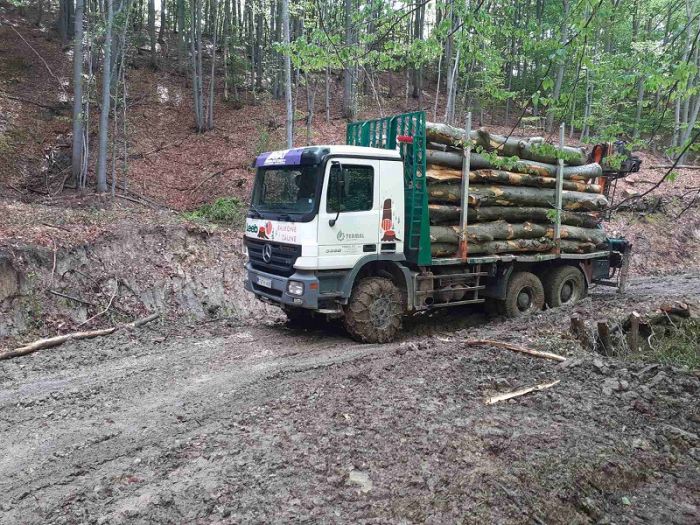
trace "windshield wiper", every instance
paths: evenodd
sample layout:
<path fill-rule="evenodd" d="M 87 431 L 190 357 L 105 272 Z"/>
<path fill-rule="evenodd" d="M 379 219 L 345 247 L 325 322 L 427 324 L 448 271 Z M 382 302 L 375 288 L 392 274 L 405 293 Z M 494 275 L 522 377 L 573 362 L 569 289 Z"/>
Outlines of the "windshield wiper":
<path fill-rule="evenodd" d="M 258 218 L 262 218 L 262 214 L 260 210 L 255 205 L 251 203 L 250 206 L 251 209 L 257 214 Z"/>

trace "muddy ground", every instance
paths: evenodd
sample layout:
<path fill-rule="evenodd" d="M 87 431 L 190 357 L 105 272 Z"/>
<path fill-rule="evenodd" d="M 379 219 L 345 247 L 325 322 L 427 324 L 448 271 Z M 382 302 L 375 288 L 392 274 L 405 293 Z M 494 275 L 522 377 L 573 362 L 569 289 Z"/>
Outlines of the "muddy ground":
<path fill-rule="evenodd" d="M 154 324 L 137 331 L 68 345 L 0 363 L 0 523 L 291 522 L 414 523 L 698 523 L 700 519 L 700 378 L 691 372 L 632 360 L 605 358 L 585 352 L 565 334 L 571 311 L 551 311 L 524 321 L 489 320 L 473 310 L 465 309 L 409 323 L 402 341 L 384 346 L 355 344 L 333 327 L 307 332 L 293 331 L 280 324 L 243 325 L 224 321 L 188 325 Z M 648 308 L 668 298 L 699 299 L 700 274 L 635 280 L 624 300 L 606 288 L 595 292 L 576 310 L 588 319 Z M 460 342 L 467 337 L 489 337 L 557 351 L 571 358 L 562 364 L 497 349 L 464 347 Z M 557 379 L 562 382 L 550 389 L 487 407 L 485 396 Z"/>

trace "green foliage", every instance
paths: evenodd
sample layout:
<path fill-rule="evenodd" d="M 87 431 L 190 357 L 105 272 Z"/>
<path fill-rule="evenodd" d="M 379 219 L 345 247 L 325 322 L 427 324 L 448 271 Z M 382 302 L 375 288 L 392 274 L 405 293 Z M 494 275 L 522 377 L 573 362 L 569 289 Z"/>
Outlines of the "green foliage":
<path fill-rule="evenodd" d="M 555 209 L 550 209 L 549 211 L 548 209 L 546 214 L 548 219 L 553 223 L 557 222 L 556 221 L 557 215 L 557 210 Z"/>
<path fill-rule="evenodd" d="M 509 171 L 515 167 L 516 163 L 520 161 L 519 157 L 516 156 L 504 157 L 499 156 L 496 152 L 488 152 L 480 145 L 475 148 L 475 152 L 485 158 L 494 169 L 499 169 Z"/>
<path fill-rule="evenodd" d="M 191 212 L 186 212 L 184 215 L 188 220 L 227 224 L 231 226 L 240 226 L 244 223 L 246 210 L 246 206 L 234 197 L 218 198 L 214 203 L 206 204 Z"/>
<path fill-rule="evenodd" d="M 548 143 L 541 143 L 539 144 L 534 144 L 530 146 L 530 150 L 535 154 L 539 156 L 556 158 L 557 159 L 562 159 L 566 162 L 575 161 L 580 159 L 581 155 L 566 150 L 562 151 L 557 147 Z"/>
<path fill-rule="evenodd" d="M 692 369 L 700 369 L 700 347 L 698 343 L 700 339 L 700 319 L 687 319 L 672 325 L 662 334 L 652 335 L 651 340 L 653 346 L 644 351 L 644 359 L 675 366 L 682 366 Z"/>
<path fill-rule="evenodd" d="M 622 164 L 629 156 L 622 154 L 616 153 L 605 157 L 603 162 L 610 168 L 616 171 L 620 169 Z"/>

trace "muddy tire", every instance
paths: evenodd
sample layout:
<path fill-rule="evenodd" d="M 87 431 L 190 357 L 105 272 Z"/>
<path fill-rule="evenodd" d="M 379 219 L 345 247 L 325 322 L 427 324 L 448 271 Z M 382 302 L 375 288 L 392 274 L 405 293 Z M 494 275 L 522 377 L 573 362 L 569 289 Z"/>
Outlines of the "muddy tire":
<path fill-rule="evenodd" d="M 577 268 L 573 266 L 562 266 L 554 269 L 543 278 L 545 301 L 548 307 L 553 308 L 576 303 L 586 295 L 586 286 L 584 277 L 581 271 Z"/>
<path fill-rule="evenodd" d="M 284 307 L 283 310 L 287 317 L 287 325 L 293 328 L 310 328 L 317 324 L 317 321 L 313 311 L 304 308 L 290 307 Z"/>
<path fill-rule="evenodd" d="M 529 272 L 516 272 L 511 275 L 507 288 L 505 300 L 501 303 L 502 314 L 510 318 L 514 318 L 519 317 L 540 311 L 544 308 L 545 300 L 543 285 L 537 276 Z"/>
<path fill-rule="evenodd" d="M 401 291 L 390 279 L 377 277 L 367 277 L 357 283 L 344 310 L 343 324 L 346 330 L 353 339 L 366 343 L 386 343 L 392 341 L 398 333 L 401 327 L 403 311 Z"/>

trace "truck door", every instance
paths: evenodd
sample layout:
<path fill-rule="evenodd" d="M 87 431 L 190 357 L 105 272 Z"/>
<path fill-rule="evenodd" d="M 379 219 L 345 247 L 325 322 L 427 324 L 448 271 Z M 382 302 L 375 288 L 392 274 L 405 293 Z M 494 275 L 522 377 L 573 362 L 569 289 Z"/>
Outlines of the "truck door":
<path fill-rule="evenodd" d="M 321 200 L 319 210 L 319 268 L 334 269 L 351 269 L 362 256 L 378 254 L 380 210 L 379 195 L 379 175 L 380 161 L 370 159 L 341 159 L 327 163 Z"/>

